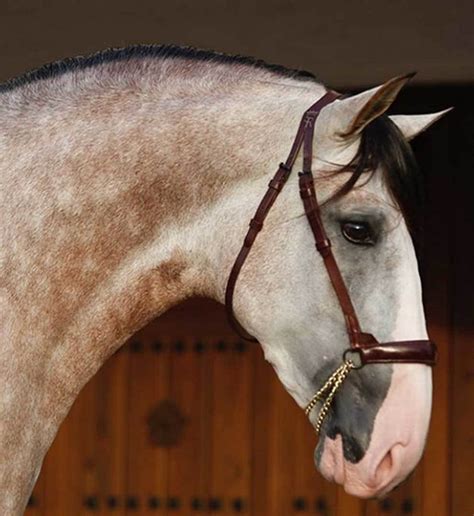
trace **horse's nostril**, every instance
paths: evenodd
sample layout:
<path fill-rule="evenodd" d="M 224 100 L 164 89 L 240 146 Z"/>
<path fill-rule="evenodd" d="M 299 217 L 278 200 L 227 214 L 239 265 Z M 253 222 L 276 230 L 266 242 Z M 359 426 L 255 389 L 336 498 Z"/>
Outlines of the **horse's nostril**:
<path fill-rule="evenodd" d="M 348 436 L 342 435 L 344 458 L 348 461 L 352 463 L 356 463 L 360 461 L 363 457 L 365 453 L 364 449 L 359 442 L 352 436 Z"/>
<path fill-rule="evenodd" d="M 386 483 L 386 479 L 392 476 L 393 472 L 394 463 L 393 456 L 392 451 L 393 453 L 393 448 L 388 451 L 379 464 L 375 472 L 375 485 L 383 485 Z"/>

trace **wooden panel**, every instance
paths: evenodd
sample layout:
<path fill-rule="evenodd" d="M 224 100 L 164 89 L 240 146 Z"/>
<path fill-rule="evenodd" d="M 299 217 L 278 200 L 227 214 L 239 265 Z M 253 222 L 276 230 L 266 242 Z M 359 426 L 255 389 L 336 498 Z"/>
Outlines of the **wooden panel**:
<path fill-rule="evenodd" d="M 365 510 L 366 504 L 364 501 L 356 498 L 347 494 L 342 487 L 336 487 L 337 497 L 337 516 L 354 515 L 354 516 L 363 515 Z M 331 512 L 327 512 L 328 516 L 334 514 L 332 511 Z"/>
<path fill-rule="evenodd" d="M 335 514 L 336 498 L 336 488 L 325 481 L 316 470 L 313 461 L 313 454 L 316 438 L 314 431 L 303 413 L 282 386 L 270 365 L 264 361 L 262 349 L 254 348 L 255 370 L 254 405 L 255 412 L 253 464 L 253 514 L 283 515 L 307 513 L 324 514 Z"/>
<path fill-rule="evenodd" d="M 170 392 L 170 398 L 180 409 L 184 418 L 184 429 L 182 437 L 178 444 L 171 449 L 168 458 L 168 489 L 169 497 L 178 501 L 181 512 L 202 511 L 206 505 L 209 495 L 209 456 L 210 452 L 209 427 L 210 414 L 209 405 L 210 386 L 209 377 L 209 370 L 210 360 L 208 343 L 198 339 L 187 338 L 170 341 L 170 345 L 172 350 L 170 364 L 171 381 Z"/>
<path fill-rule="evenodd" d="M 146 515 L 154 505 L 167 505 L 167 469 L 168 447 L 157 443 L 167 439 L 169 434 L 168 419 L 170 372 L 170 351 L 166 346 L 158 357 L 152 346 L 156 339 L 153 326 L 148 326 L 133 338 L 128 346 L 130 357 L 130 380 L 128 411 L 128 466 L 125 504 L 128 511 L 138 515 Z M 162 508 L 161 513 L 166 514 L 166 509 Z"/>
<path fill-rule="evenodd" d="M 212 421 L 209 437 L 211 444 L 211 477 L 210 482 L 211 504 L 210 509 L 224 515 L 235 514 L 235 506 L 248 507 L 251 499 L 251 484 L 252 418 L 253 414 L 252 401 L 252 357 L 247 344 L 237 342 L 233 340 L 222 340 L 214 344 L 211 375 L 212 381 Z"/>
<path fill-rule="evenodd" d="M 378 516 L 384 515 L 390 512 L 393 507 L 393 503 L 391 499 L 390 494 L 381 500 L 370 500 L 365 503 L 365 511 L 363 512 L 364 516 Z"/>
<path fill-rule="evenodd" d="M 270 377 L 272 387 L 271 404 L 271 416 L 267 426 L 268 437 L 271 444 L 269 448 L 270 482 L 269 497 L 267 501 L 268 513 L 277 516 L 287 516 L 295 513 L 295 509 L 293 504 L 295 496 L 295 486 L 294 482 L 298 465 L 294 454 L 295 436 L 294 418 L 297 408 L 295 403 L 279 382 L 274 372 Z"/>
<path fill-rule="evenodd" d="M 59 431 L 53 446 L 47 455 L 43 469 L 45 494 L 43 506 L 45 515 L 60 516 L 67 514 L 84 514 L 87 509 L 86 504 L 94 507 L 98 506 L 98 495 L 97 491 L 95 454 L 93 450 L 95 445 L 94 422 L 96 415 L 96 403 L 95 378 L 87 384 L 74 404 L 66 420 L 61 427 Z"/>
<path fill-rule="evenodd" d="M 25 516 L 43 516 L 44 514 L 43 510 L 44 500 L 44 491 L 45 475 L 41 474 L 34 488 L 27 505 L 25 512 Z"/>
<path fill-rule="evenodd" d="M 328 514 L 335 514 L 336 502 L 336 488 L 325 481 L 315 469 L 313 454 L 317 439 L 314 431 L 303 412 L 284 389 L 272 368 L 264 362 L 262 354 L 259 349 L 255 366 L 256 370 L 255 402 L 256 414 L 254 465 L 255 490 L 254 497 L 254 514 L 288 515 L 305 513 Z"/>
<path fill-rule="evenodd" d="M 316 433 L 305 414 L 295 403 L 294 417 L 290 418 L 294 427 L 291 433 L 294 437 L 293 448 L 295 457 L 296 467 L 294 482 L 294 491 L 293 508 L 297 514 L 303 510 L 323 516 L 327 516 L 337 514 L 336 507 L 338 504 L 336 486 L 326 481 L 316 469 L 314 461 L 314 451 L 318 438 Z M 352 512 L 353 516 L 358 516 L 358 512 Z"/>
<path fill-rule="evenodd" d="M 279 501 L 271 491 L 273 470 L 272 455 L 273 448 L 272 443 L 273 435 L 277 431 L 272 422 L 272 417 L 274 409 L 274 398 L 273 400 L 275 374 L 270 365 L 264 359 L 262 349 L 258 346 L 254 346 L 251 351 L 253 355 L 254 367 L 254 388 L 253 397 L 254 401 L 253 426 L 252 472 L 253 476 L 252 487 L 252 514 L 256 516 L 263 514 L 274 514 Z"/>
<path fill-rule="evenodd" d="M 126 514 L 123 494 L 126 490 L 127 480 L 127 463 L 128 411 L 129 355 L 123 348 L 109 359 L 102 369 L 96 380 L 97 402 L 97 419 L 95 423 L 97 444 L 96 453 L 99 466 L 98 472 L 99 494 L 100 500 L 99 511 L 93 512 L 104 515 L 113 514 L 121 516 Z"/>

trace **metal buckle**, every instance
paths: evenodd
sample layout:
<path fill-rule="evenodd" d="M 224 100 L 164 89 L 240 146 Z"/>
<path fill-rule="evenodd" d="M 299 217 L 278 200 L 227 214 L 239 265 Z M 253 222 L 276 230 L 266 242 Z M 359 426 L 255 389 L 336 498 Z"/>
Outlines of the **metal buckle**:
<path fill-rule="evenodd" d="M 344 351 L 343 356 L 343 361 L 352 363 L 353 367 L 352 368 L 356 370 L 360 369 L 365 365 L 363 360 L 363 356 L 360 350 L 356 348 L 349 348 Z M 353 359 L 353 357 L 356 357 L 356 360 Z"/>

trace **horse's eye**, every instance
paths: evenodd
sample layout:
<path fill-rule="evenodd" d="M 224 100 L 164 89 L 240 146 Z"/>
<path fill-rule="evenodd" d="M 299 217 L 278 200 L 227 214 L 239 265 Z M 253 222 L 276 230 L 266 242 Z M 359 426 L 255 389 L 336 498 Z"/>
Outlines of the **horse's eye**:
<path fill-rule="evenodd" d="M 375 243 L 371 226 L 366 222 L 345 221 L 341 223 L 341 230 L 343 235 L 349 242 L 360 245 L 372 245 Z"/>

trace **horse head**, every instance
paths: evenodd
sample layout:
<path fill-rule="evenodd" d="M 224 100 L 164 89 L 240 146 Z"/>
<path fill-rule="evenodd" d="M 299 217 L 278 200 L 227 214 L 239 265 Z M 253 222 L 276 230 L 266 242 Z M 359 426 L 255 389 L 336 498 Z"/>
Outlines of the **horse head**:
<path fill-rule="evenodd" d="M 286 389 L 307 412 L 321 436 L 315 452 L 315 463 L 326 478 L 343 485 L 348 493 L 363 497 L 381 495 L 393 488 L 408 475 L 420 459 L 427 434 L 431 407 L 431 368 L 421 360 L 410 360 L 404 356 L 395 363 L 370 363 L 360 368 L 348 361 L 341 367 L 341 358 L 352 342 L 351 333 L 346 331 L 347 315 L 329 270 L 325 270 L 323 258 L 316 253 L 308 221 L 303 216 L 294 185 L 290 179 L 282 202 L 288 216 L 272 223 L 255 249 L 245 274 L 247 281 L 240 290 L 241 299 L 239 317 L 247 329 L 261 342 L 267 359 L 273 366 Z M 313 165 L 314 184 L 322 205 L 321 221 L 330 242 L 348 294 L 363 329 L 370 332 L 378 342 L 428 342 L 417 262 L 412 236 L 416 224 L 413 219 L 420 202 L 420 186 L 413 155 L 407 142 L 443 115 L 446 111 L 429 115 L 387 117 L 385 113 L 410 75 L 393 79 L 378 87 L 347 98 L 333 99 L 318 112 L 313 135 L 311 160 Z M 258 210 L 248 233 L 252 242 L 262 225 Z M 324 402 L 320 413 L 311 410 L 317 401 Z"/>

